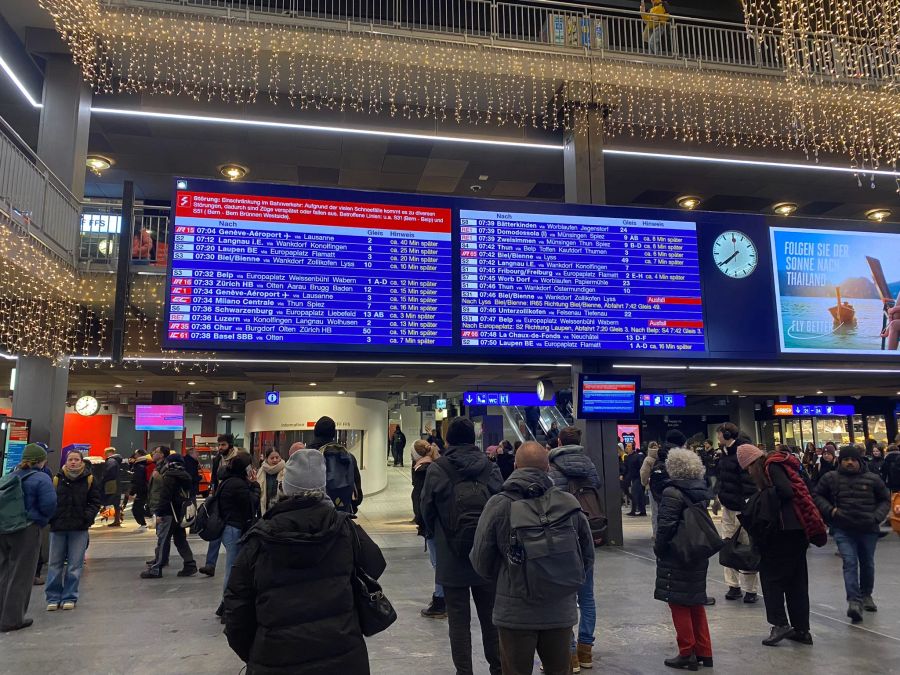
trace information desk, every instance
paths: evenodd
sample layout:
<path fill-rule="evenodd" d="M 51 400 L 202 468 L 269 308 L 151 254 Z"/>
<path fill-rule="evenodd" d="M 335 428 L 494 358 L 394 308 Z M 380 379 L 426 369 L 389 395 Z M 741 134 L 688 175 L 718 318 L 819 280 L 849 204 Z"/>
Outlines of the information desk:
<path fill-rule="evenodd" d="M 168 342 L 179 349 L 214 343 L 220 349 L 232 348 L 306 344 L 412 346 L 453 346 L 451 209 L 179 190 L 177 194 L 167 330 Z"/>
<path fill-rule="evenodd" d="M 461 341 L 463 346 L 576 350 L 645 350 L 649 352 L 704 351 L 705 343 L 696 225 L 688 222 L 460 210 Z"/>

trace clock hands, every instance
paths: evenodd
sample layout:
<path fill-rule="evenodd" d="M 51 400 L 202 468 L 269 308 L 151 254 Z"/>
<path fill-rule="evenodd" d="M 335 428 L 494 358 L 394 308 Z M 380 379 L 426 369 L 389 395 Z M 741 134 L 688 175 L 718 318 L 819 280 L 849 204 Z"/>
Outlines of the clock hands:
<path fill-rule="evenodd" d="M 722 267 L 739 255 L 740 251 L 735 251 L 733 254 L 726 259 L 719 263 L 717 264 L 721 267 Z"/>

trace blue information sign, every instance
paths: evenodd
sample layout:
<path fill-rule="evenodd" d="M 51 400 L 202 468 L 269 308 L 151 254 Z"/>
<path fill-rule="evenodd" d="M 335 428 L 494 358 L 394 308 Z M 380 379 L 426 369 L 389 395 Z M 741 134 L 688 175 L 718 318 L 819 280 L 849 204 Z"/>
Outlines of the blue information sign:
<path fill-rule="evenodd" d="M 677 408 L 686 406 L 686 395 L 682 394 L 677 394 L 667 393 L 663 394 L 658 393 L 640 394 L 640 405 L 643 407 L 656 407 Z"/>
<path fill-rule="evenodd" d="M 855 406 L 851 405 L 820 404 L 812 405 L 793 404 L 793 416 L 824 416 L 828 415 L 845 416 L 851 416 L 855 414 Z"/>
<path fill-rule="evenodd" d="M 466 405 L 487 406 L 554 406 L 556 402 L 555 396 L 548 400 L 541 400 L 535 393 L 519 392 L 465 392 L 463 396 L 463 400 Z"/>
<path fill-rule="evenodd" d="M 266 405 L 279 405 L 280 401 L 280 392 L 276 391 L 270 391 L 265 393 L 265 401 Z"/>

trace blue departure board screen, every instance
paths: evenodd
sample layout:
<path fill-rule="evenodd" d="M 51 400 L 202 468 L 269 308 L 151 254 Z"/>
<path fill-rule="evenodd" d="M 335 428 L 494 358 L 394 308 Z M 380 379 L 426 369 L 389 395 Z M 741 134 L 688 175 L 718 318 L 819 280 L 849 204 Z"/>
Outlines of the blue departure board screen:
<path fill-rule="evenodd" d="M 198 182 L 198 191 L 190 189 L 192 181 L 181 179 L 177 185 L 167 309 L 166 347 L 171 348 L 262 349 L 302 349 L 309 346 L 426 348 L 453 346 L 453 265 L 451 209 L 447 208 L 304 198 L 301 192 L 285 196 L 270 186 L 254 186 L 251 194 L 209 190 L 210 182 Z"/>
<path fill-rule="evenodd" d="M 460 210 L 461 343 L 463 347 L 573 350 L 638 350 L 653 353 L 701 352 L 706 349 L 696 226 L 695 222 Z"/>
<path fill-rule="evenodd" d="M 579 378 L 578 407 L 578 418 L 583 419 L 629 419 L 638 417 L 638 398 L 639 380 L 635 378 L 619 378 L 600 375 L 581 374 Z"/>

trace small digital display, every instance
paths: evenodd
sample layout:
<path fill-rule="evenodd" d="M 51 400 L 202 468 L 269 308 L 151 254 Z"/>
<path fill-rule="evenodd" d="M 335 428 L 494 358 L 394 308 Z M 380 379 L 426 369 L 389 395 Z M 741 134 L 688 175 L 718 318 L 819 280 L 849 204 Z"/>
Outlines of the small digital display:
<path fill-rule="evenodd" d="M 446 410 L 447 406 L 447 400 L 445 399 L 437 399 L 435 403 L 435 410 Z"/>
<path fill-rule="evenodd" d="M 135 429 L 141 431 L 181 431 L 184 427 L 184 407 L 180 405 L 136 405 Z"/>
<path fill-rule="evenodd" d="M 686 406 L 686 395 L 682 394 L 675 394 L 667 393 L 665 394 L 655 393 L 649 394 L 640 394 L 640 407 L 653 407 L 678 408 Z"/>
<path fill-rule="evenodd" d="M 582 419 L 604 419 L 633 418 L 638 416 L 638 398 L 639 380 L 635 378 L 618 378 L 599 375 L 589 375 L 581 374 L 579 381 L 578 416 Z"/>

